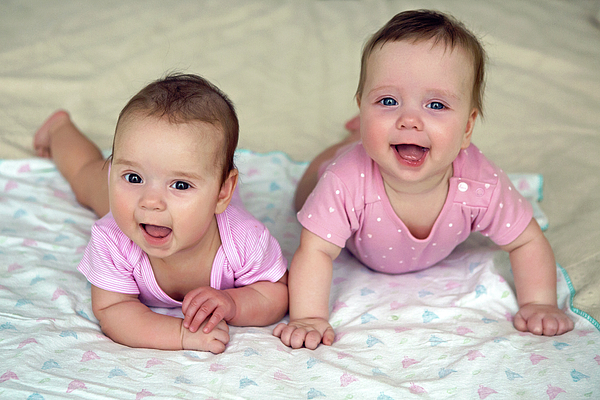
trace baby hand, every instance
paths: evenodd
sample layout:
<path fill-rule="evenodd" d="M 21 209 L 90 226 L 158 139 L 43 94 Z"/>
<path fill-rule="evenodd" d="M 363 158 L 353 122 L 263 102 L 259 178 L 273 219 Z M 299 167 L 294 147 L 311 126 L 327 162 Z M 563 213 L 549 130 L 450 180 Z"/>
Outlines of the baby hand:
<path fill-rule="evenodd" d="M 193 332 L 187 329 L 182 329 L 182 348 L 186 350 L 209 351 L 215 354 L 221 353 L 225 350 L 226 346 L 230 339 L 229 334 L 229 328 L 225 321 L 220 321 L 211 331 L 210 333 L 205 333 L 201 330 Z M 207 324 L 206 320 L 201 327 Z"/>
<path fill-rule="evenodd" d="M 306 318 L 290 321 L 287 325 L 283 323 L 278 324 L 273 331 L 273 335 L 279 337 L 284 344 L 295 349 L 300 348 L 304 345 L 308 349 L 314 350 L 321 342 L 325 345 L 331 345 L 336 337 L 333 329 L 327 320 L 320 318 Z"/>
<path fill-rule="evenodd" d="M 549 336 L 560 335 L 573 329 L 574 325 L 573 321 L 561 310 L 557 306 L 530 303 L 522 306 L 515 316 L 513 321 L 516 329 L 524 332 L 528 331 L 536 335 L 544 335 Z"/>
<path fill-rule="evenodd" d="M 231 296 L 224 290 L 217 290 L 210 287 L 199 287 L 187 293 L 182 304 L 182 311 L 184 315 L 183 326 L 188 329 L 193 333 L 197 331 L 202 323 L 210 316 L 210 318 L 207 323 L 203 325 L 203 332 L 207 334 L 211 332 L 217 325 L 222 320 L 228 321 L 234 317 L 236 313 L 236 305 Z"/>

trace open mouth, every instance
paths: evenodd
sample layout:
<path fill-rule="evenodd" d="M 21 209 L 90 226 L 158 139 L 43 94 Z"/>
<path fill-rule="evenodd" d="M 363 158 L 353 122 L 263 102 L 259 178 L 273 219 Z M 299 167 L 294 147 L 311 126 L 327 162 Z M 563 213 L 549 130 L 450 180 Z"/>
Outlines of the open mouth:
<path fill-rule="evenodd" d="M 161 226 L 146 224 L 140 224 L 140 225 L 145 232 L 150 236 L 157 239 L 161 239 L 166 237 L 170 234 L 172 230 L 170 228 Z"/>
<path fill-rule="evenodd" d="M 424 159 L 426 155 L 429 151 L 429 148 L 424 147 L 412 144 L 401 144 L 393 146 L 401 159 L 411 164 L 420 164 Z"/>

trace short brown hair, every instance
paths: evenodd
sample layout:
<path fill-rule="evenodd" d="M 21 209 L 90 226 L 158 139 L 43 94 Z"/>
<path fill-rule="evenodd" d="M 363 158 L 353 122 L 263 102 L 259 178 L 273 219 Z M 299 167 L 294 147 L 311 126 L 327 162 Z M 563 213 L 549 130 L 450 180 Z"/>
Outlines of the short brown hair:
<path fill-rule="evenodd" d="M 483 97 L 485 85 L 485 65 L 487 57 L 484 49 L 477 37 L 465 27 L 465 25 L 451 16 L 440 12 L 429 10 L 411 10 L 397 14 L 368 40 L 363 49 L 359 82 L 356 94 L 357 98 L 362 96 L 367 72 L 367 61 L 377 46 L 381 47 L 388 42 L 394 41 L 411 40 L 415 42 L 435 39 L 435 43 L 442 43 L 449 48 L 453 49 L 459 46 L 469 53 L 473 57 L 474 75 L 474 83 L 472 91 L 472 104 L 478 111 L 483 116 Z"/>
<path fill-rule="evenodd" d="M 231 170 L 235 169 L 234 160 L 234 154 L 238 143 L 239 131 L 239 124 L 233 103 L 220 89 L 202 77 L 191 74 L 170 74 L 149 84 L 129 100 L 119 115 L 117 127 L 122 120 L 132 114 L 141 113 L 146 116 L 161 118 L 168 118 L 169 122 L 176 124 L 197 121 L 209 123 L 223 130 L 224 153 L 221 164 L 221 182 L 223 183 Z"/>

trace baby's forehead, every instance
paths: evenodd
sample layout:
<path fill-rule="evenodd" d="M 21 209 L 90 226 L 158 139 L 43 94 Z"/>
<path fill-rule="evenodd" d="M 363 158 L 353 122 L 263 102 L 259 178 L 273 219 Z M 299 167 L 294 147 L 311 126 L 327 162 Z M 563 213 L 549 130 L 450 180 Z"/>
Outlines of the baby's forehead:
<path fill-rule="evenodd" d="M 197 120 L 182 122 L 173 122 L 164 117 L 138 115 L 132 117 L 128 116 L 119 120 L 113 141 L 113 155 L 119 153 L 123 150 L 127 151 L 133 147 L 139 150 L 144 148 L 146 141 L 144 141 L 144 131 L 154 130 L 152 124 L 157 124 L 162 132 L 161 137 L 168 143 L 175 144 L 182 144 L 190 149 L 204 149 L 206 155 L 212 154 L 212 163 L 219 166 L 223 161 L 225 152 L 225 134 L 220 124 L 216 125 L 211 123 Z M 168 144 L 164 148 L 166 157 L 169 153 L 169 148 Z"/>
<path fill-rule="evenodd" d="M 382 43 L 374 48 L 369 57 L 368 63 L 372 64 L 375 59 L 379 58 L 378 56 L 394 54 L 401 56 L 407 51 L 407 47 L 402 45 L 415 46 L 422 46 L 426 49 L 433 50 L 443 49 L 443 57 L 449 56 L 464 60 L 465 66 L 471 66 L 472 77 L 474 78 L 476 63 L 475 58 L 466 47 L 458 43 L 453 44 L 442 39 L 434 38 L 427 39 L 419 38 L 414 39 L 408 38 L 397 40 L 390 40 Z M 369 74 L 369 68 L 367 68 L 366 73 Z"/>
<path fill-rule="evenodd" d="M 128 159 L 132 158 L 143 164 L 146 157 L 152 154 L 161 158 L 185 163 L 191 160 L 202 161 L 202 165 L 208 165 L 210 169 L 216 168 L 223 163 L 224 153 L 224 135 L 221 129 L 210 123 L 201 121 L 171 122 L 164 118 L 148 117 L 137 117 L 130 119 L 122 119 L 116 129 L 113 148 L 113 158 L 118 159 L 124 158 Z M 157 154 L 156 149 L 160 149 Z"/>

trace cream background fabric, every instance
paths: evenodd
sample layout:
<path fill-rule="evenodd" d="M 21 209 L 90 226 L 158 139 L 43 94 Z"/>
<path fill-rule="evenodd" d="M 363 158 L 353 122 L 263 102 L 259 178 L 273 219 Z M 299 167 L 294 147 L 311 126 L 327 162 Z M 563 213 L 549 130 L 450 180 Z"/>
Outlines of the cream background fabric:
<path fill-rule="evenodd" d="M 357 112 L 353 97 L 357 81 L 361 46 L 367 37 L 397 12 L 410 8 L 435 8 L 454 14 L 481 37 L 490 55 L 485 105 L 486 117 L 476 128 L 473 141 L 493 160 L 508 172 L 541 173 L 545 180 L 543 208 L 551 225 L 546 233 L 556 253 L 557 260 L 568 272 L 577 291 L 573 305 L 600 319 L 600 81 L 600 2 L 592 0 L 470 1 L 457 0 L 255 1 L 120 1 L 78 2 L 54 1 L 0 2 L 0 158 L 30 158 L 32 133 L 55 108 L 69 109 L 75 122 L 103 149 L 109 149 L 117 113 L 127 100 L 145 84 L 171 70 L 203 74 L 230 95 L 237 107 L 241 122 L 241 147 L 259 152 L 282 151 L 299 161 L 309 160 L 328 145 L 344 137 L 343 123 Z"/>

